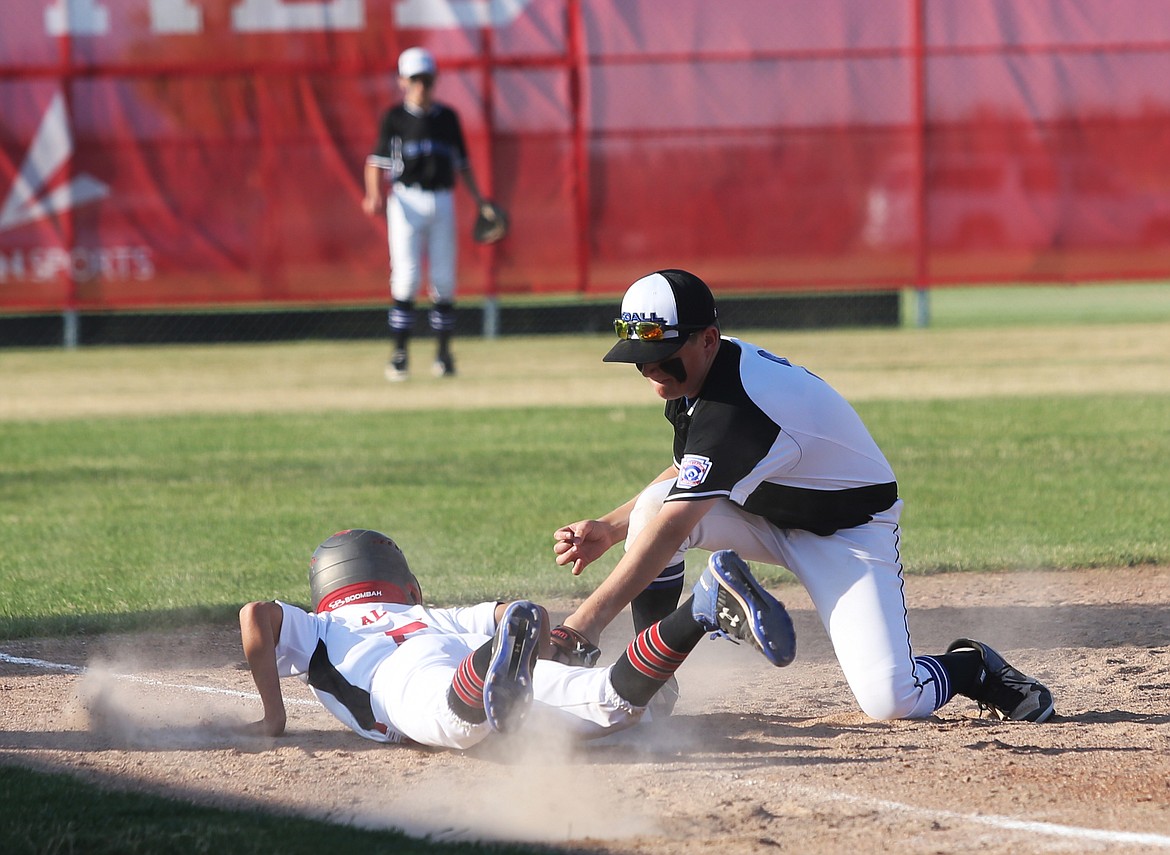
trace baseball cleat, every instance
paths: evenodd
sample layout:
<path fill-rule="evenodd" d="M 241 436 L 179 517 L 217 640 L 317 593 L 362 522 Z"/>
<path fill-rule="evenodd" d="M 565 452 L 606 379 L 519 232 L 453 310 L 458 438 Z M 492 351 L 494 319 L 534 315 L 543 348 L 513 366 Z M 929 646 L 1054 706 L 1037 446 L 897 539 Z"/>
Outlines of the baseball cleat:
<path fill-rule="evenodd" d="M 1000 654 L 986 644 L 963 638 L 955 641 L 948 647 L 947 652 L 972 651 L 980 654 L 983 664 L 979 677 L 980 686 L 969 695 L 978 702 L 980 709 L 989 711 L 1000 720 L 1025 721 L 1040 723 L 1045 721 L 1054 714 L 1054 705 L 1051 693 L 1047 687 L 1009 665 Z"/>
<path fill-rule="evenodd" d="M 448 354 L 438 356 L 432 366 L 432 372 L 435 377 L 453 377 L 456 373 L 453 357 Z"/>
<path fill-rule="evenodd" d="M 702 627 L 716 636 L 749 640 L 773 664 L 780 667 L 790 664 L 795 656 L 795 635 L 792 622 L 783 605 L 762 588 L 752 576 L 746 564 L 733 550 L 722 550 L 712 554 L 706 567 L 693 589 L 692 614 Z"/>
<path fill-rule="evenodd" d="M 490 662 L 484 681 L 484 704 L 487 720 L 493 730 L 501 732 L 510 732 L 517 729 L 526 715 L 533 698 L 532 672 L 539 652 L 541 617 L 539 609 L 531 602 L 517 601 L 507 607 L 497 628 Z"/>
<path fill-rule="evenodd" d="M 409 375 L 408 362 L 408 357 L 406 351 L 402 349 L 398 349 L 394 353 L 391 359 L 387 364 L 385 370 L 385 377 L 388 382 L 400 382 L 408 379 Z"/>

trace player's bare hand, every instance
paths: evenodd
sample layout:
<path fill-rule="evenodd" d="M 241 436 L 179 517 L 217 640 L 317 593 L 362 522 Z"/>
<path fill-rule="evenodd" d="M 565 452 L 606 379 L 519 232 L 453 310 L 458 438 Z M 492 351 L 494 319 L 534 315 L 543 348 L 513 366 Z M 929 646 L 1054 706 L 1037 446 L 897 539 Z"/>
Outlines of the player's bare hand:
<path fill-rule="evenodd" d="M 556 563 L 561 566 L 571 565 L 572 575 L 579 575 L 587 565 L 605 553 L 613 545 L 612 533 L 609 525 L 598 520 L 584 520 L 559 528 L 554 535 L 554 549 Z"/>
<path fill-rule="evenodd" d="M 364 212 L 368 215 L 373 216 L 379 213 L 383 206 L 383 200 L 377 196 L 371 195 L 366 195 L 363 199 L 362 206 Z"/>
<path fill-rule="evenodd" d="M 237 732 L 243 735 L 254 736 L 268 736 L 275 737 L 283 734 L 286 726 L 286 719 L 283 715 L 270 720 L 267 718 L 241 725 L 236 728 Z"/>

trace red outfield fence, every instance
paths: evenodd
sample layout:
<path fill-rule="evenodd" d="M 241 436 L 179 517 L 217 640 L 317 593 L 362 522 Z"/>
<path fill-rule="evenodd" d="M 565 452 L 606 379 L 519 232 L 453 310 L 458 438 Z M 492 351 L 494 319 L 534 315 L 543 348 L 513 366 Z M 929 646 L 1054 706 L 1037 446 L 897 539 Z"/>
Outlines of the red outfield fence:
<path fill-rule="evenodd" d="M 869 289 L 959 282 L 1160 278 L 1170 274 L 1170 3 L 1135 0 L 444 0 L 6 0 L 0 10 L 0 313 L 255 304 L 380 304 L 387 299 L 385 225 L 360 210 L 361 172 L 381 111 L 397 97 L 393 69 L 400 49 L 424 43 L 441 61 L 438 97 L 461 111 L 480 182 L 511 211 L 513 234 L 491 249 L 470 243 L 471 205 L 463 192 L 462 295 L 611 294 L 655 266 L 688 266 L 725 290 Z"/>

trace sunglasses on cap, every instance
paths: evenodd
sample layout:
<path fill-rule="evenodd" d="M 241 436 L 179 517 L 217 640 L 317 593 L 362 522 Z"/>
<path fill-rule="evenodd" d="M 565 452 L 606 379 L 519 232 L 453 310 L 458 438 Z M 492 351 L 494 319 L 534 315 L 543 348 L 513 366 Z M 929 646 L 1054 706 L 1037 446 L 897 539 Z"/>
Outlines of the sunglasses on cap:
<path fill-rule="evenodd" d="M 665 340 L 667 331 L 677 331 L 682 338 L 686 338 L 689 334 L 706 328 L 706 326 L 669 325 L 656 321 L 629 321 L 622 319 L 614 319 L 614 325 L 615 331 L 620 339 L 635 339 L 652 342 Z"/>

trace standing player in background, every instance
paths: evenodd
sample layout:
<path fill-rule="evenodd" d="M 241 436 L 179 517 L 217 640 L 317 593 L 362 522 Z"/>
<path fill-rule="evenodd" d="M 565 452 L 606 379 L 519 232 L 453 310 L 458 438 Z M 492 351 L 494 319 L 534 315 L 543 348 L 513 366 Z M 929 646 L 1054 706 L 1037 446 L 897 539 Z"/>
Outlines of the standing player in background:
<path fill-rule="evenodd" d="M 639 279 L 626 291 L 615 326 L 619 339 L 603 361 L 632 363 L 665 403 L 665 414 L 674 429 L 673 460 L 641 493 L 599 519 L 577 521 L 555 532 L 555 561 L 577 573 L 623 539 L 627 550 L 610 574 L 552 636 L 568 662 L 592 654 L 602 630 L 629 603 L 637 631 L 673 610 L 682 590 L 686 549 L 735 550 L 743 559 L 787 567 L 805 587 L 830 638 L 845 677 L 863 711 L 874 719 L 924 718 L 960 693 L 1003 719 L 1043 722 L 1053 714 L 1053 699 L 1047 687 L 1013 668 L 987 644 L 959 638 L 941 655 L 913 656 L 904 601 L 899 526 L 902 503 L 893 471 L 853 408 L 821 378 L 755 345 L 721 335 L 713 295 L 700 278 L 683 270 L 662 270 Z"/>
<path fill-rule="evenodd" d="M 391 308 L 388 315 L 394 350 L 385 372 L 388 381 L 403 381 L 409 376 L 409 340 L 415 320 L 415 301 L 421 283 L 424 260 L 428 266 L 431 304 L 428 321 L 438 340 L 434 372 L 436 376 L 449 377 L 456 373 L 450 345 L 455 323 L 454 306 L 456 288 L 457 248 L 454 190 L 456 176 L 461 176 L 481 212 L 492 210 L 474 178 L 458 116 L 453 109 L 433 100 L 438 67 L 431 53 L 420 46 L 404 50 L 398 59 L 398 82 L 404 101 L 384 112 L 377 142 L 365 165 L 363 210 L 372 217 L 385 209 L 389 234 Z M 385 197 L 383 171 L 387 171 L 393 192 Z"/>
<path fill-rule="evenodd" d="M 277 737 L 286 729 L 286 711 L 279 679 L 299 675 L 324 707 L 358 734 L 379 742 L 411 741 L 435 747 L 468 749 L 494 732 L 516 731 L 532 708 L 554 727 L 581 738 L 594 737 L 633 726 L 642 718 L 649 703 L 707 632 L 746 640 L 778 667 L 791 662 L 795 643 L 792 624 L 783 606 L 759 587 L 741 560 L 731 552 L 713 554 L 689 601 L 637 636 L 611 667 L 592 669 L 537 658 L 550 655 L 547 611 L 529 601 L 487 602 L 468 607 L 432 608 L 423 605 L 420 586 L 398 545 L 383 533 L 358 528 L 333 534 L 313 552 L 309 575 L 315 613 L 273 600 L 246 604 L 240 612 L 241 642 L 263 705 L 263 718 L 244 727 L 245 732 Z"/>

